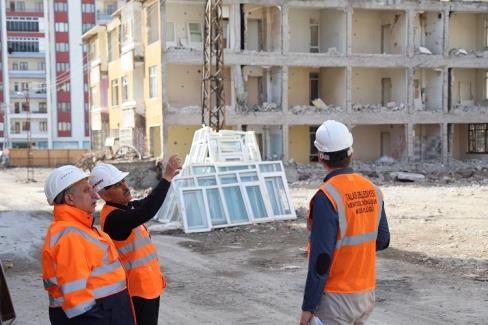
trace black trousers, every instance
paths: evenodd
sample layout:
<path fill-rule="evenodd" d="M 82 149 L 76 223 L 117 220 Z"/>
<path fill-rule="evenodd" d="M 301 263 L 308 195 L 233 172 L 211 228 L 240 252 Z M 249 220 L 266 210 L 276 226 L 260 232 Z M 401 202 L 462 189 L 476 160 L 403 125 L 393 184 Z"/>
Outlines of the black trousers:
<path fill-rule="evenodd" d="M 135 312 L 137 323 L 137 325 L 157 325 L 158 323 L 159 308 L 160 302 L 160 297 L 152 299 L 145 299 L 137 296 L 133 296 L 132 300 Z"/>
<path fill-rule="evenodd" d="M 127 289 L 126 290 L 104 298 L 97 299 L 95 305 L 88 311 L 78 316 L 69 319 L 64 312 L 61 307 L 49 308 L 49 317 L 52 325 L 135 325 L 134 318 L 132 311 L 129 295 Z"/>

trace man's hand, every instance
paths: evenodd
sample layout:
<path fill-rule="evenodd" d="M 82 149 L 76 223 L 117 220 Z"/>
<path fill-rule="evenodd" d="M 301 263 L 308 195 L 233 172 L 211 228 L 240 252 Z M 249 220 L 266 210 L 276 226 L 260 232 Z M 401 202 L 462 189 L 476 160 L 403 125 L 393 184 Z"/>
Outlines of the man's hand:
<path fill-rule="evenodd" d="M 166 164 L 165 169 L 163 174 L 163 178 L 169 182 L 171 182 L 171 181 L 175 175 L 177 175 L 182 168 L 182 162 L 180 158 L 176 155 L 172 155 Z"/>
<path fill-rule="evenodd" d="M 313 314 L 309 311 L 302 311 L 301 317 L 299 325 L 308 325 L 313 316 Z"/>

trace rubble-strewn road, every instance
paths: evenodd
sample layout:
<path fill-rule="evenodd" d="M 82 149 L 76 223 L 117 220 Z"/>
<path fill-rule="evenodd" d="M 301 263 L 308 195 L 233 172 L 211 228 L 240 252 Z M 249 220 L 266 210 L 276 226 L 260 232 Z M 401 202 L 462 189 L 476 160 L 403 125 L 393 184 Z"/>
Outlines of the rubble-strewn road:
<path fill-rule="evenodd" d="M 488 317 L 488 217 L 485 208 L 488 186 L 480 185 L 467 185 L 463 183 L 440 187 L 411 184 L 406 185 L 388 184 L 383 187 L 392 236 L 391 248 L 378 255 L 377 306 L 368 324 L 485 324 Z M 282 222 L 232 228 L 206 233 L 187 235 L 176 233 L 168 235 L 152 234 L 169 284 L 161 300 L 160 324 L 297 324 L 306 272 L 306 258 L 303 250 L 306 241 L 305 220 L 302 218 L 292 222 Z M 25 175 L 19 170 L 0 171 L 0 197 L 7 198 L 0 207 L 0 258 L 10 266 L 7 270 L 7 278 L 18 316 L 17 324 L 48 324 L 47 311 L 47 297 L 43 290 L 36 258 L 45 231 L 50 219 L 45 211 L 49 209 L 43 202 L 42 183 L 24 184 L 16 177 Z M 304 206 L 314 191 L 312 184 L 305 187 L 291 187 L 296 208 Z M 47 173 L 38 171 L 39 179 Z"/>

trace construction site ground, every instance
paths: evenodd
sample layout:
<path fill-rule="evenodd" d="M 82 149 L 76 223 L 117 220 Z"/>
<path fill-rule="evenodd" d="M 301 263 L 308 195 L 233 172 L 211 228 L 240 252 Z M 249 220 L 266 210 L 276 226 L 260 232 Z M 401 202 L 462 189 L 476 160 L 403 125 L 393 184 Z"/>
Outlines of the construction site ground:
<path fill-rule="evenodd" d="M 390 248 L 378 254 L 376 306 L 368 324 L 488 324 L 488 214 L 487 209 L 488 183 L 463 181 L 440 185 L 434 182 L 418 183 L 397 183 L 390 181 L 382 184 L 391 234 Z M 168 285 L 161 299 L 160 324 L 298 324 L 308 262 L 304 250 L 307 238 L 304 211 L 321 179 L 313 181 L 292 183 L 290 187 L 295 206 L 301 216 L 296 220 L 228 228 L 207 233 L 187 234 L 177 231 L 167 234 L 153 234 L 152 238 L 158 249 L 160 260 Z M 10 291 L 18 317 L 15 324 L 48 324 L 48 301 L 40 276 L 39 253 L 45 232 L 52 218 L 43 193 L 43 183 L 50 169 L 35 169 L 36 183 L 25 183 L 26 169 L 0 170 L 0 258 L 4 266 Z"/>

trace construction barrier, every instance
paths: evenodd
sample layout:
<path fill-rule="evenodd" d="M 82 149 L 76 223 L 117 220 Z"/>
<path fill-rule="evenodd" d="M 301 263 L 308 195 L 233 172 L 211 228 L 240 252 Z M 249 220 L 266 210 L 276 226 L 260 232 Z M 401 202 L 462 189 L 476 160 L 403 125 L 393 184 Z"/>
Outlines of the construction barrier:
<path fill-rule="evenodd" d="M 29 149 L 10 149 L 10 160 L 9 165 L 12 167 L 26 167 L 30 165 L 32 167 L 56 167 L 62 165 L 75 163 L 88 151 L 83 149 L 30 149 L 30 158 L 28 155 Z"/>
<path fill-rule="evenodd" d="M 16 316 L 11 298 L 9 290 L 7 285 L 6 280 L 1 261 L 0 262 L 0 325 L 4 322 L 9 321 L 13 321 Z"/>

